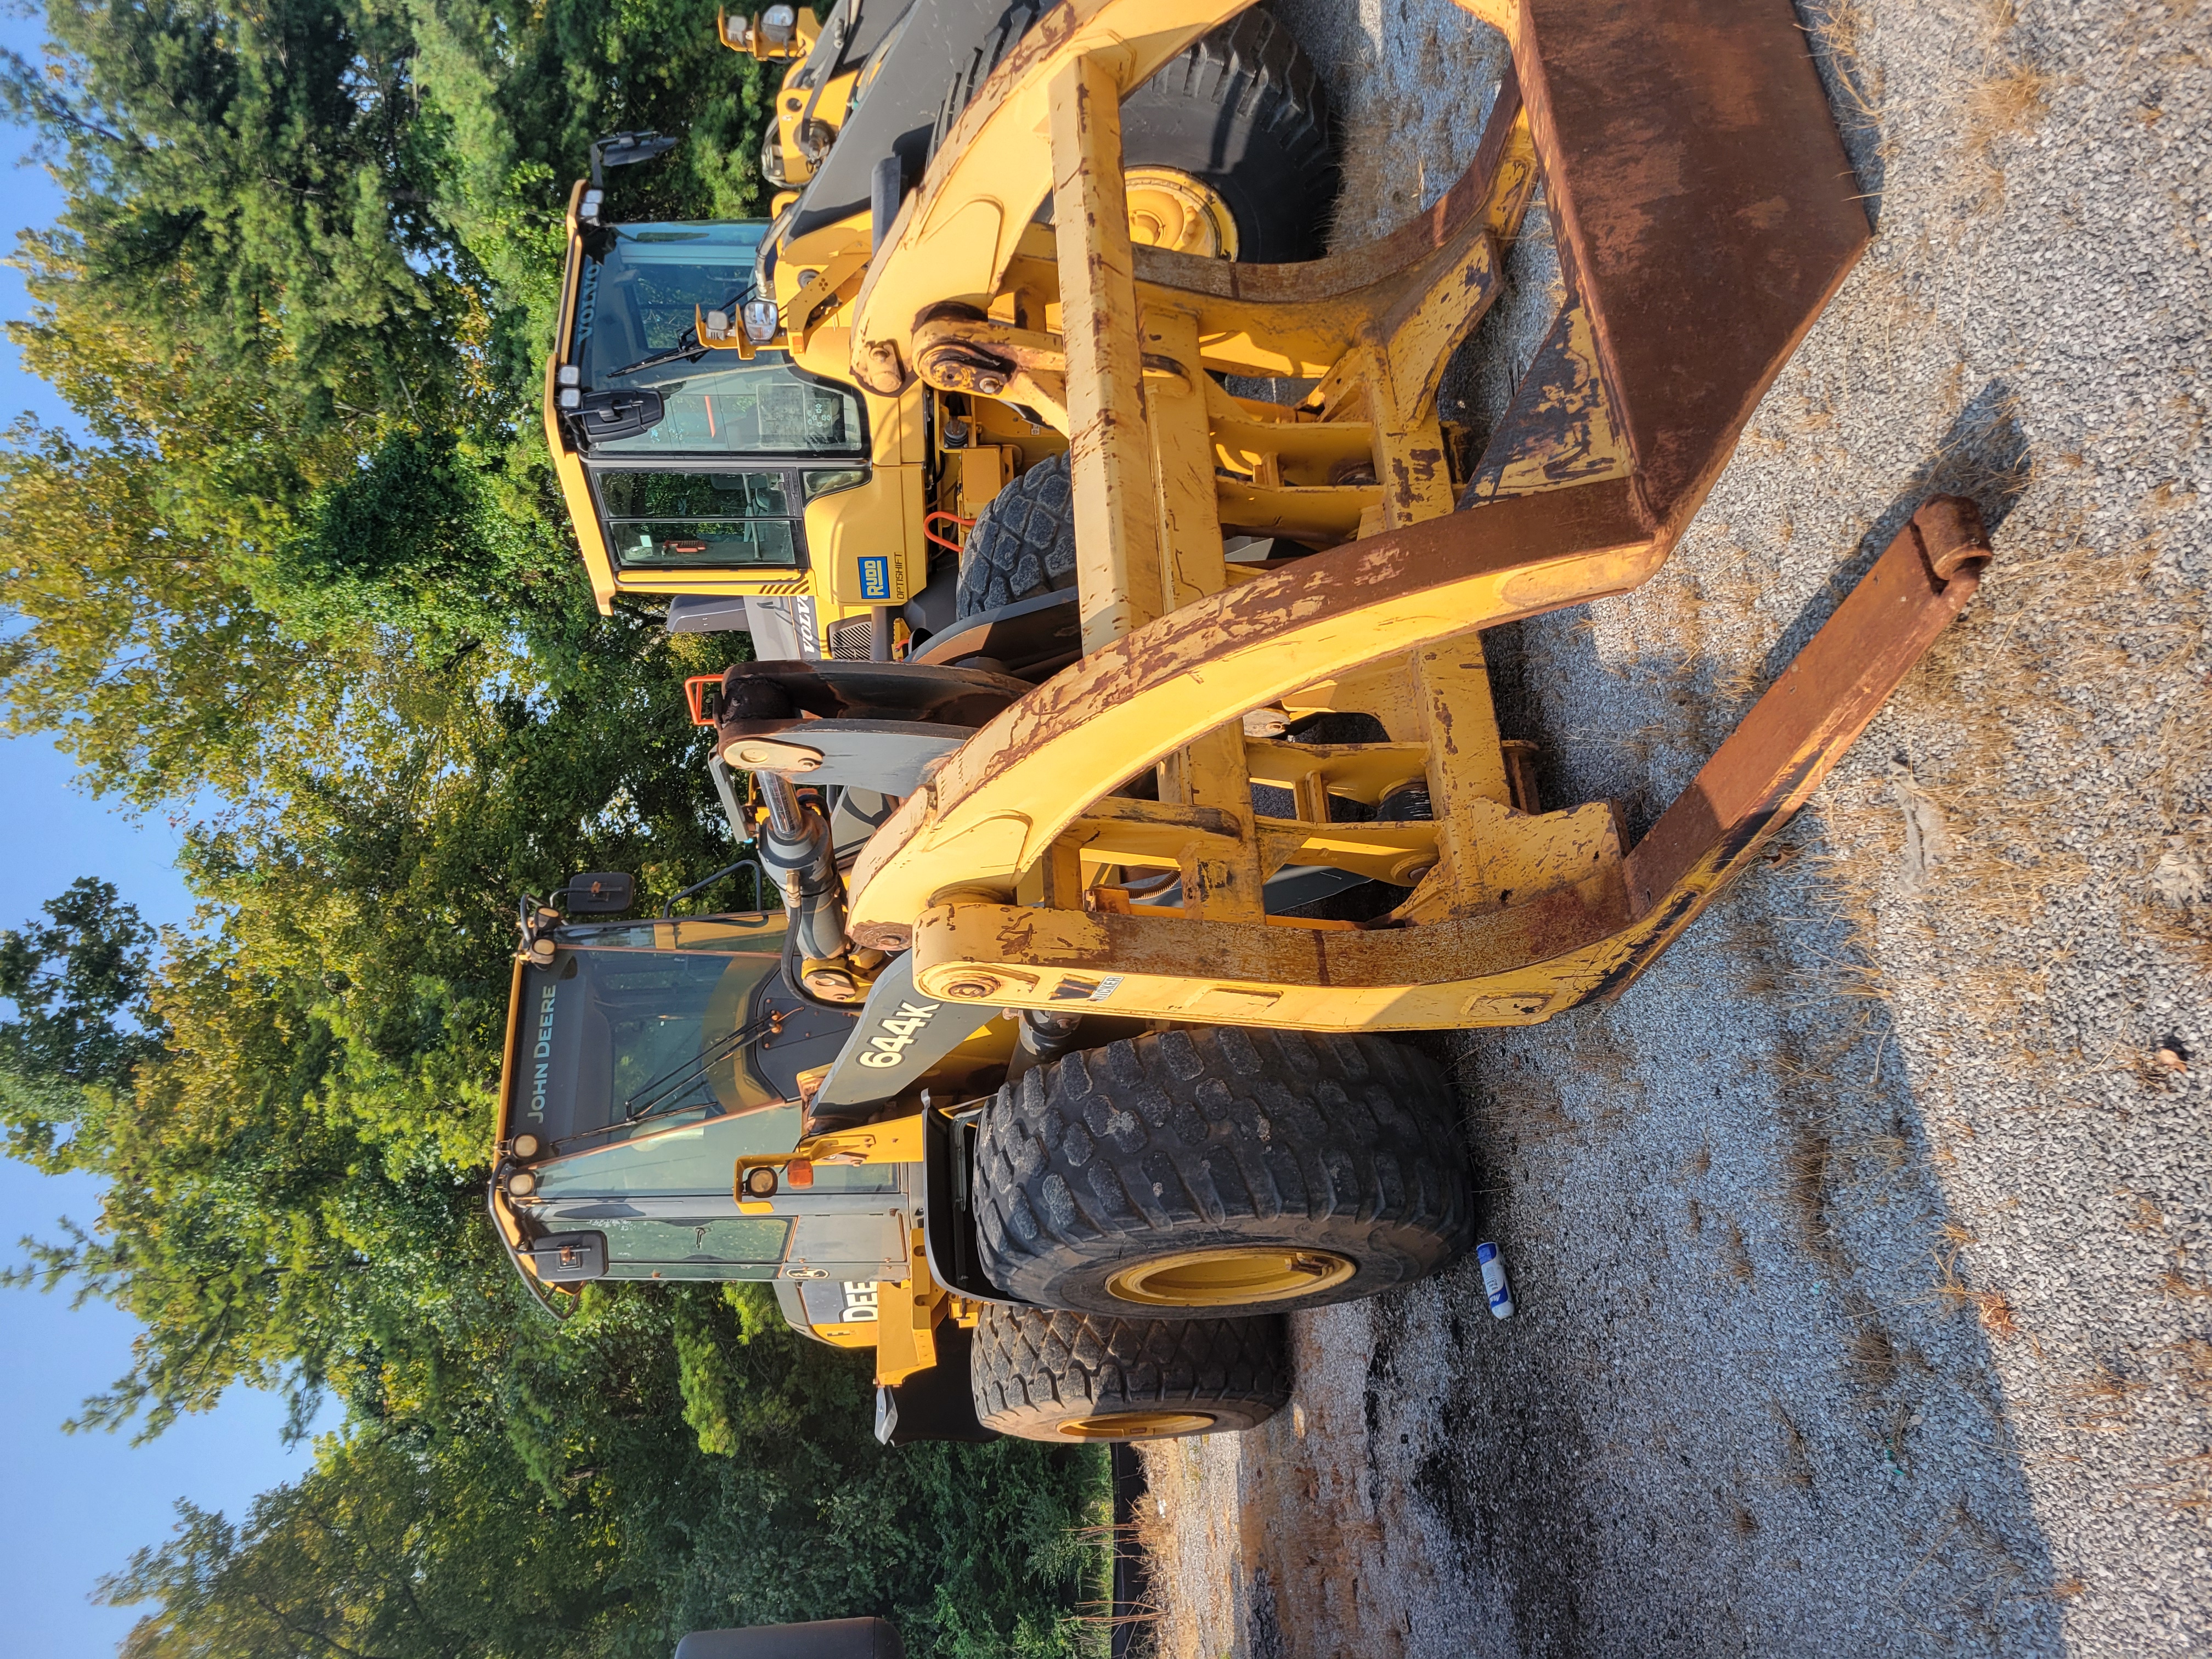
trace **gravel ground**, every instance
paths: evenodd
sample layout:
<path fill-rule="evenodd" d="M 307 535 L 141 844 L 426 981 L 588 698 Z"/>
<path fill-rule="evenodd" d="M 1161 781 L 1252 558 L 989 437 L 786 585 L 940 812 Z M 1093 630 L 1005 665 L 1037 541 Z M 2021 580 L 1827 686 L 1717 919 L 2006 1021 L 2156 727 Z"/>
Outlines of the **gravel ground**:
<path fill-rule="evenodd" d="M 2207 204 L 2212 35 L 2192 4 L 1874 0 L 1806 14 L 1880 236 L 1757 414 L 1731 467 L 1668 568 L 1641 592 L 1491 636 L 1506 733 L 1542 743 L 1547 800 L 1623 799 L 1632 832 L 1645 829 L 1923 496 L 1948 488 L 1980 499 L 1999 552 L 1983 592 L 1775 851 L 1619 1003 L 1525 1030 L 1434 1040 L 1457 1074 L 1522 1312 L 1493 1322 L 1472 1265 L 1392 1297 L 1297 1319 L 1297 1402 L 1263 1431 L 1148 1449 L 1160 1652 L 1183 1655 L 2212 1654 L 2212 659 L 2206 641 Z M 1351 140 L 1343 240 L 1369 235 L 1446 187 L 1473 152 L 1499 46 L 1444 0 L 1282 6 L 1329 79 Z M 1531 238 L 1483 371 L 1452 381 L 1470 420 L 1510 378 L 1550 271 Z"/>

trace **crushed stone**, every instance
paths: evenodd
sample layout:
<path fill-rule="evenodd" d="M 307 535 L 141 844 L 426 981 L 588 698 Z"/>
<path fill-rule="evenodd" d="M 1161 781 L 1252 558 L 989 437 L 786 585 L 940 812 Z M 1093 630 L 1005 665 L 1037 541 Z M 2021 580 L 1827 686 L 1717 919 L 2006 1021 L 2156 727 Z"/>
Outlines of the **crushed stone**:
<path fill-rule="evenodd" d="M 1260 1431 L 1147 1448 L 1158 1652 L 1170 1656 L 2212 1655 L 2212 662 L 2205 636 L 2212 158 L 2212 39 L 2190 7 L 2124 0 L 1816 0 L 1802 15 L 1880 234 L 1753 416 L 1733 463 L 1666 569 L 1638 592 L 1488 635 L 1505 735 L 1537 741 L 1547 804 L 1614 798 L 1641 834 L 1927 494 L 1975 495 L 1997 550 L 1981 593 L 1768 856 L 1619 1001 L 1526 1030 L 1432 1039 L 1461 1083 L 1491 1237 L 1513 1270 L 1519 1315 L 1493 1322 L 1473 1261 L 1403 1293 L 1295 1318 L 1295 1405 Z M 1348 141 L 1341 244 L 1373 234 L 1441 193 L 1473 155 L 1503 44 L 1445 0 L 1278 1 L 1329 82 Z M 1517 251 L 1488 364 L 1447 389 L 1475 412 L 1510 384 L 1547 275 L 1535 245 Z"/>

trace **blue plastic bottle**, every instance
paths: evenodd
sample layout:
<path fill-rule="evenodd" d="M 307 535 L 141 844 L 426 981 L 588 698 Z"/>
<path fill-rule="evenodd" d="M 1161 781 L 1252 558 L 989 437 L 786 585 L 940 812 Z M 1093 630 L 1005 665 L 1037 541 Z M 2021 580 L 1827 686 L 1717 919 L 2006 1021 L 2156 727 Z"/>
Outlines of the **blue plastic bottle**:
<path fill-rule="evenodd" d="M 1486 1242 L 1479 1244 L 1476 1254 L 1486 1290 L 1490 1310 L 1494 1317 L 1501 1320 L 1511 1317 L 1515 1312 L 1515 1305 L 1504 1265 L 1498 1247 L 1493 1243 Z"/>

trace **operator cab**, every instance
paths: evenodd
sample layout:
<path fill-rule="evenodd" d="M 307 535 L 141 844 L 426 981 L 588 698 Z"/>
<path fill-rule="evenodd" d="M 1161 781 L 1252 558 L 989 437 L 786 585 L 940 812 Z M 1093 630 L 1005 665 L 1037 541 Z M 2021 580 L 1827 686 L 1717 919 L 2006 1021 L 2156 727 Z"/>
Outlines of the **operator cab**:
<path fill-rule="evenodd" d="M 789 1205 L 744 1204 L 734 1189 L 738 1159 L 792 1151 L 801 1137 L 802 1094 L 835 1060 L 854 1026 L 853 1016 L 808 1003 L 783 980 L 784 915 L 736 914 L 671 920 L 558 925 L 550 932 L 550 960 L 517 963 L 501 1097 L 498 1160 L 489 1194 L 493 1217 L 519 1272 L 539 1286 L 599 1279 L 872 1280 L 902 1266 L 905 1236 L 893 1212 L 903 1204 L 896 1166 L 823 1167 L 803 1216 Z"/>
<path fill-rule="evenodd" d="M 810 562 L 805 525 L 806 503 L 867 483 L 868 434 L 862 403 L 849 389 L 799 370 L 781 349 L 742 353 L 733 344 L 702 342 L 702 325 L 715 342 L 735 342 L 738 319 L 753 291 L 768 221 L 592 224 L 573 218 L 547 420 L 557 461 L 574 461 L 580 471 L 562 469 L 587 562 L 603 564 L 609 580 L 652 588 L 694 573 L 755 579 L 762 592 L 794 592 Z"/>

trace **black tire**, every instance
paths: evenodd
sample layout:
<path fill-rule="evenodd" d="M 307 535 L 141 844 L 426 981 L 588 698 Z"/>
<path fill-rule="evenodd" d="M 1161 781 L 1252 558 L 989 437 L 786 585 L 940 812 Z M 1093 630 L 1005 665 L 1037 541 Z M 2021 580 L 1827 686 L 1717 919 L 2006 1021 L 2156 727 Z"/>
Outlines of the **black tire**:
<path fill-rule="evenodd" d="M 1012 0 L 987 38 L 974 49 L 966 64 L 957 70 L 946 90 L 930 136 L 929 155 L 933 157 L 940 150 L 951 128 L 1005 56 L 1030 30 L 1050 0 Z"/>
<path fill-rule="evenodd" d="M 1340 180 L 1335 143 L 1323 83 L 1294 38 L 1266 10 L 1255 8 L 1194 43 L 1124 101 L 1122 113 L 1124 165 L 1174 167 L 1203 180 L 1220 195 L 1237 222 L 1241 263 L 1282 263 L 1317 258 L 1322 252 Z M 951 84 L 932 135 L 932 155 L 1007 51 L 1026 33 L 1042 8 L 1032 0 L 1018 0 Z"/>
<path fill-rule="evenodd" d="M 1152 1034 L 1065 1056 L 1002 1088 L 982 1119 L 975 1170 L 981 1267 L 1007 1293 L 1044 1308 L 1173 1319 L 1323 1305 L 1378 1293 L 1437 1271 L 1472 1244 L 1472 1192 L 1468 1155 L 1448 1083 L 1426 1056 L 1384 1037 L 1219 1028 Z M 1278 1252 L 1279 1279 L 1253 1300 L 1218 1287 L 1177 1306 L 1188 1292 L 1166 1267 L 1175 1258 L 1203 1252 L 1198 1274 L 1236 1252 Z"/>
<path fill-rule="evenodd" d="M 1279 1316 L 1142 1321 L 986 1304 L 975 1332 L 969 1369 L 976 1418 L 986 1427 L 1010 1436 L 1060 1443 L 1080 1443 L 1109 1439 L 1153 1439 L 1253 1428 L 1275 1413 L 1291 1397 L 1292 1376 L 1285 1328 Z M 1138 1432 L 1116 1432 L 1116 1419 Z M 1194 1419 L 1178 1425 L 1163 1417 Z"/>
<path fill-rule="evenodd" d="M 981 510 L 965 538 L 960 555 L 956 605 L 958 617 L 963 619 L 1048 592 L 1073 588 L 1075 584 L 1075 536 L 1068 458 L 1064 453 L 1037 464 L 1002 489 Z"/>
<path fill-rule="evenodd" d="M 1340 182 L 1336 149 L 1323 85 L 1291 33 L 1263 9 L 1251 9 L 1192 46 L 1124 101 L 1122 117 L 1125 166 L 1175 167 L 1203 180 L 1220 195 L 1237 222 L 1241 263 L 1274 264 L 1316 258 L 1323 252 Z"/>

